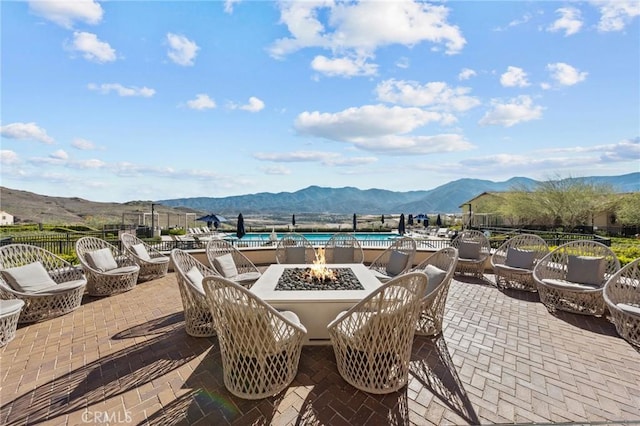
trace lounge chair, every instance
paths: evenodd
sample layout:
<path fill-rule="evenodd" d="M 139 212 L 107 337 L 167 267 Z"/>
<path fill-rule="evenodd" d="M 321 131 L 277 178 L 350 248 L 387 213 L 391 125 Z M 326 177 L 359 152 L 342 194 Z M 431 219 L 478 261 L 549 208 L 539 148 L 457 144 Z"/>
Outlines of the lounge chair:
<path fill-rule="evenodd" d="M 18 323 L 28 323 L 47 319 L 66 314 L 78 308 L 81 304 L 84 291 L 87 284 L 87 280 L 81 269 L 45 249 L 33 245 L 19 244 L 10 244 L 0 247 L 0 299 L 18 299 L 23 301 L 24 305 L 19 317 Z"/>
<path fill-rule="evenodd" d="M 206 254 L 211 267 L 221 276 L 238 283 L 248 288 L 260 278 L 261 274 L 260 270 L 238 249 L 226 240 L 220 239 L 209 240 L 206 246 Z"/>
<path fill-rule="evenodd" d="M 279 312 L 247 289 L 236 283 L 219 276 L 208 276 L 203 279 L 203 286 L 213 319 L 218 338 L 222 360 L 224 384 L 231 393 L 244 399 L 259 399 L 273 396 L 281 392 L 292 382 L 296 375 L 303 342 L 307 331 L 294 312 L 287 311 Z"/>
<path fill-rule="evenodd" d="M 4 346 L 15 338 L 19 316 L 25 304 L 23 300 L 15 299 L 4 300 L 0 299 L 0 347 Z"/>
<path fill-rule="evenodd" d="M 301 234 L 292 232 L 284 235 L 278 242 L 276 248 L 276 261 L 280 264 L 305 264 L 312 263 L 315 259 L 316 254 L 313 245 Z"/>
<path fill-rule="evenodd" d="M 547 243 L 540 237 L 534 234 L 520 234 L 507 240 L 495 251 L 491 257 L 491 265 L 496 278 L 496 283 L 498 287 L 530 291 L 537 291 L 537 287 L 533 278 L 533 268 L 541 258 L 550 252 Z"/>
<path fill-rule="evenodd" d="M 607 281 L 604 287 L 603 296 L 606 304 L 611 315 L 611 320 L 615 325 L 618 333 L 631 344 L 640 348 L 640 257 L 624 266 Z"/>
<path fill-rule="evenodd" d="M 427 276 L 421 272 L 411 272 L 395 278 L 382 285 L 368 296 L 347 311 L 340 313 L 327 327 L 335 354 L 337 367 L 340 374 L 349 384 L 363 391 L 378 394 L 390 393 L 399 390 L 407 383 L 410 363 L 412 345 L 422 298 L 427 285 Z"/>
<path fill-rule="evenodd" d="M 76 241 L 75 248 L 78 259 L 87 278 L 87 293 L 92 296 L 108 296 L 128 291 L 134 288 L 137 282 L 140 268 L 132 257 L 125 252 L 120 250 L 115 246 L 102 239 L 93 237 L 83 237 Z"/>
<path fill-rule="evenodd" d="M 533 276 L 537 286 L 540 300 L 550 312 L 554 312 L 558 309 L 569 312 L 588 315 L 601 316 L 605 311 L 605 304 L 603 296 L 603 288 L 605 284 L 620 268 L 620 264 L 614 252 L 608 247 L 601 243 L 589 240 L 580 240 L 563 244 L 549 253 L 536 264 L 533 271 Z"/>
<path fill-rule="evenodd" d="M 442 331 L 443 320 L 447 297 L 451 281 L 453 277 L 458 261 L 458 250 L 452 247 L 448 247 L 439 250 L 431 255 L 412 270 L 424 272 L 428 277 L 428 283 L 422 301 L 415 334 L 427 336 L 434 336 L 439 335 Z"/>
<path fill-rule="evenodd" d="M 332 235 L 324 247 L 325 261 L 327 264 L 352 263 L 362 263 L 364 260 L 364 254 L 361 244 L 353 234 L 344 232 L 340 232 Z"/>
<path fill-rule="evenodd" d="M 167 274 L 169 263 L 169 257 L 164 255 L 159 251 L 132 234 L 126 233 L 120 234 L 120 240 L 125 250 L 134 260 L 140 268 L 139 279 L 145 279 L 145 280 L 162 277 Z"/>
<path fill-rule="evenodd" d="M 410 270 L 413 264 L 413 260 L 417 249 L 417 243 L 413 238 L 405 236 L 397 239 L 376 258 L 368 267 L 380 281 L 384 282 L 389 280 Z"/>
<path fill-rule="evenodd" d="M 450 245 L 458 250 L 458 262 L 455 274 L 470 275 L 482 279 L 484 276 L 484 272 L 487 262 L 490 257 L 490 243 L 488 238 L 481 232 L 477 230 L 464 230 L 455 237 Z"/>
<path fill-rule="evenodd" d="M 170 255 L 182 301 L 185 319 L 185 327 L 187 334 L 196 337 L 207 337 L 215 335 L 215 331 L 210 310 L 205 297 L 202 281 L 205 276 L 216 275 L 215 271 L 202 263 L 186 251 L 176 248 L 171 251 Z"/>

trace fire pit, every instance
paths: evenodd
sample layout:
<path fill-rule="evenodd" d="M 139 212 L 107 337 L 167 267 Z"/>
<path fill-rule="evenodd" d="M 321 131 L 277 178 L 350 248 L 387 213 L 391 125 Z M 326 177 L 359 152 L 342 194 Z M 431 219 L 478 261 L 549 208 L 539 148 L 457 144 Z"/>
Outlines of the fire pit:
<path fill-rule="evenodd" d="M 323 248 L 319 248 L 312 266 L 303 268 L 299 267 L 290 268 L 286 268 L 281 275 L 275 288 L 276 291 L 304 290 L 364 290 L 358 279 L 350 268 L 333 268 L 327 267 Z"/>
<path fill-rule="evenodd" d="M 311 267 L 303 268 L 295 267 L 293 268 L 285 268 L 275 288 L 276 291 L 285 291 L 298 290 L 302 291 L 309 290 L 364 290 L 363 286 L 350 268 L 326 268 L 332 272 L 332 277 L 324 277 L 318 278 L 313 275 Z"/>

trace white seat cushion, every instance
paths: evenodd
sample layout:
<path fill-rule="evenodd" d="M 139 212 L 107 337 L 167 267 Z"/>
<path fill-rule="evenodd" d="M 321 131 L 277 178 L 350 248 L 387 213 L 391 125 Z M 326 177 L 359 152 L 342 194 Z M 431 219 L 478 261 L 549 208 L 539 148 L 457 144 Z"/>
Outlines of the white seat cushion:
<path fill-rule="evenodd" d="M 46 293 L 63 293 L 83 286 L 86 284 L 86 280 L 82 279 L 83 280 L 76 280 L 64 282 L 51 287 L 46 288 L 33 293 L 39 294 Z"/>
<path fill-rule="evenodd" d="M 409 255 L 396 250 L 393 250 L 390 255 L 389 261 L 386 267 L 386 273 L 390 276 L 395 276 L 401 273 L 406 269 L 407 263 L 409 259 Z"/>
<path fill-rule="evenodd" d="M 14 290 L 25 293 L 34 293 L 48 288 L 55 287 L 57 284 L 50 276 L 40 261 L 18 267 L 5 269 L 1 271 L 3 277 Z"/>
<path fill-rule="evenodd" d="M 588 284 L 573 282 L 567 280 L 553 279 L 543 279 L 542 282 L 546 284 L 554 287 L 570 289 L 581 290 L 594 290 L 599 288 L 599 285 Z"/>
<path fill-rule="evenodd" d="M 87 252 L 85 256 L 88 263 L 95 269 L 101 272 L 109 271 L 118 267 L 117 263 L 110 249 L 108 248 L 103 248 L 95 251 Z"/>
<path fill-rule="evenodd" d="M 261 274 L 258 272 L 252 271 L 254 272 L 248 272 L 236 275 L 233 279 L 235 281 L 241 283 L 245 283 L 254 282 L 258 280 L 260 278 Z"/>
<path fill-rule="evenodd" d="M 459 254 L 459 258 L 464 259 L 480 260 L 480 255 L 481 245 L 479 242 L 467 241 L 461 241 L 458 248 Z"/>
<path fill-rule="evenodd" d="M 527 269 L 532 269 L 535 259 L 536 251 L 524 250 L 511 247 L 508 248 L 506 257 L 505 261 L 505 265 L 516 268 Z"/>
<path fill-rule="evenodd" d="M 200 270 L 195 266 L 193 266 L 185 275 L 194 286 L 195 286 L 197 290 L 204 295 L 204 291 L 202 283 L 202 281 L 204 277 Z"/>
<path fill-rule="evenodd" d="M 214 260 L 214 267 L 223 277 L 227 278 L 232 279 L 238 275 L 238 271 L 235 262 L 231 253 L 227 253 L 223 255 L 217 256 Z"/>
<path fill-rule="evenodd" d="M 140 243 L 139 244 L 135 244 L 131 246 L 132 251 L 137 255 L 140 259 L 148 261 L 152 259 L 151 258 L 144 245 L 144 244 Z"/>
<path fill-rule="evenodd" d="M 11 299 L 7 300 L 0 300 L 0 316 L 6 316 L 14 314 L 21 311 L 22 308 L 25 304 L 23 300 L 17 299 Z"/>
<path fill-rule="evenodd" d="M 354 263 L 354 247 L 333 247 L 333 263 Z"/>
<path fill-rule="evenodd" d="M 446 275 L 446 271 L 443 270 L 433 265 L 428 264 L 423 271 L 428 277 L 428 282 L 426 290 L 424 295 L 427 296 L 441 284 Z"/>
<path fill-rule="evenodd" d="M 301 246 L 299 247 L 285 247 L 285 253 L 286 263 L 291 264 L 302 264 L 306 263 L 306 256 L 305 258 L 306 251 L 306 247 Z"/>
<path fill-rule="evenodd" d="M 128 266 L 119 267 L 103 272 L 108 275 L 112 275 L 129 274 L 139 271 L 139 266 L 135 265 L 132 265 Z"/>

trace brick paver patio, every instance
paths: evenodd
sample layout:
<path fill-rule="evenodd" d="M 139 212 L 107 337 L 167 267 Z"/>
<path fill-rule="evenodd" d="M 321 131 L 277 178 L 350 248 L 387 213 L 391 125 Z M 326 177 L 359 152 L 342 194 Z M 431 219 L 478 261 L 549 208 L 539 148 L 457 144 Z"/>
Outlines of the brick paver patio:
<path fill-rule="evenodd" d="M 222 384 L 220 356 L 216 338 L 193 338 L 185 334 L 181 302 L 174 274 L 167 277 L 140 284 L 128 293 L 105 298 L 86 298 L 81 308 L 65 316 L 19 328 L 16 339 L 0 350 L 1 392 L 0 425 L 36 424 L 67 425 L 91 424 L 216 425 L 224 424 L 329 425 L 544 423 L 640 423 L 640 354 L 618 335 L 606 319 L 547 312 L 535 293 L 503 292 L 494 287 L 489 274 L 486 281 L 462 279 L 451 282 L 443 337 L 435 339 L 415 338 L 409 386 L 396 393 L 380 396 L 362 393 L 344 382 L 337 372 L 331 346 L 304 347 L 296 379 L 285 392 L 271 398 L 251 402 L 232 396 Z"/>

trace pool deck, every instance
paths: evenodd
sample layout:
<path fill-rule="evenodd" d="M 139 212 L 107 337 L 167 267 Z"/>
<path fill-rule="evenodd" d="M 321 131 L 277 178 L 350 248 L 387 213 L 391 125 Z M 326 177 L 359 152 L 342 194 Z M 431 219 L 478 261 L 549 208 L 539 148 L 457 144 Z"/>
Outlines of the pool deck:
<path fill-rule="evenodd" d="M 573 423 L 640 424 L 640 353 L 617 335 L 614 327 L 604 318 L 548 313 L 535 293 L 497 290 L 490 274 L 483 280 L 460 278 L 452 282 L 448 299 L 443 336 L 435 339 L 416 337 L 413 347 L 409 385 L 389 395 L 371 395 L 352 388 L 338 374 L 331 346 L 308 346 L 303 349 L 297 376 L 287 390 L 274 397 L 256 401 L 242 400 L 230 394 L 223 386 L 219 348 L 216 337 L 196 339 L 185 334 L 182 307 L 174 273 L 139 285 L 132 291 L 106 298 L 85 297 L 81 308 L 67 315 L 39 323 L 19 327 L 16 338 L 0 350 L 0 425 L 59 425 L 103 424 L 200 425 L 248 424 L 299 425 L 407 425 Z"/>

